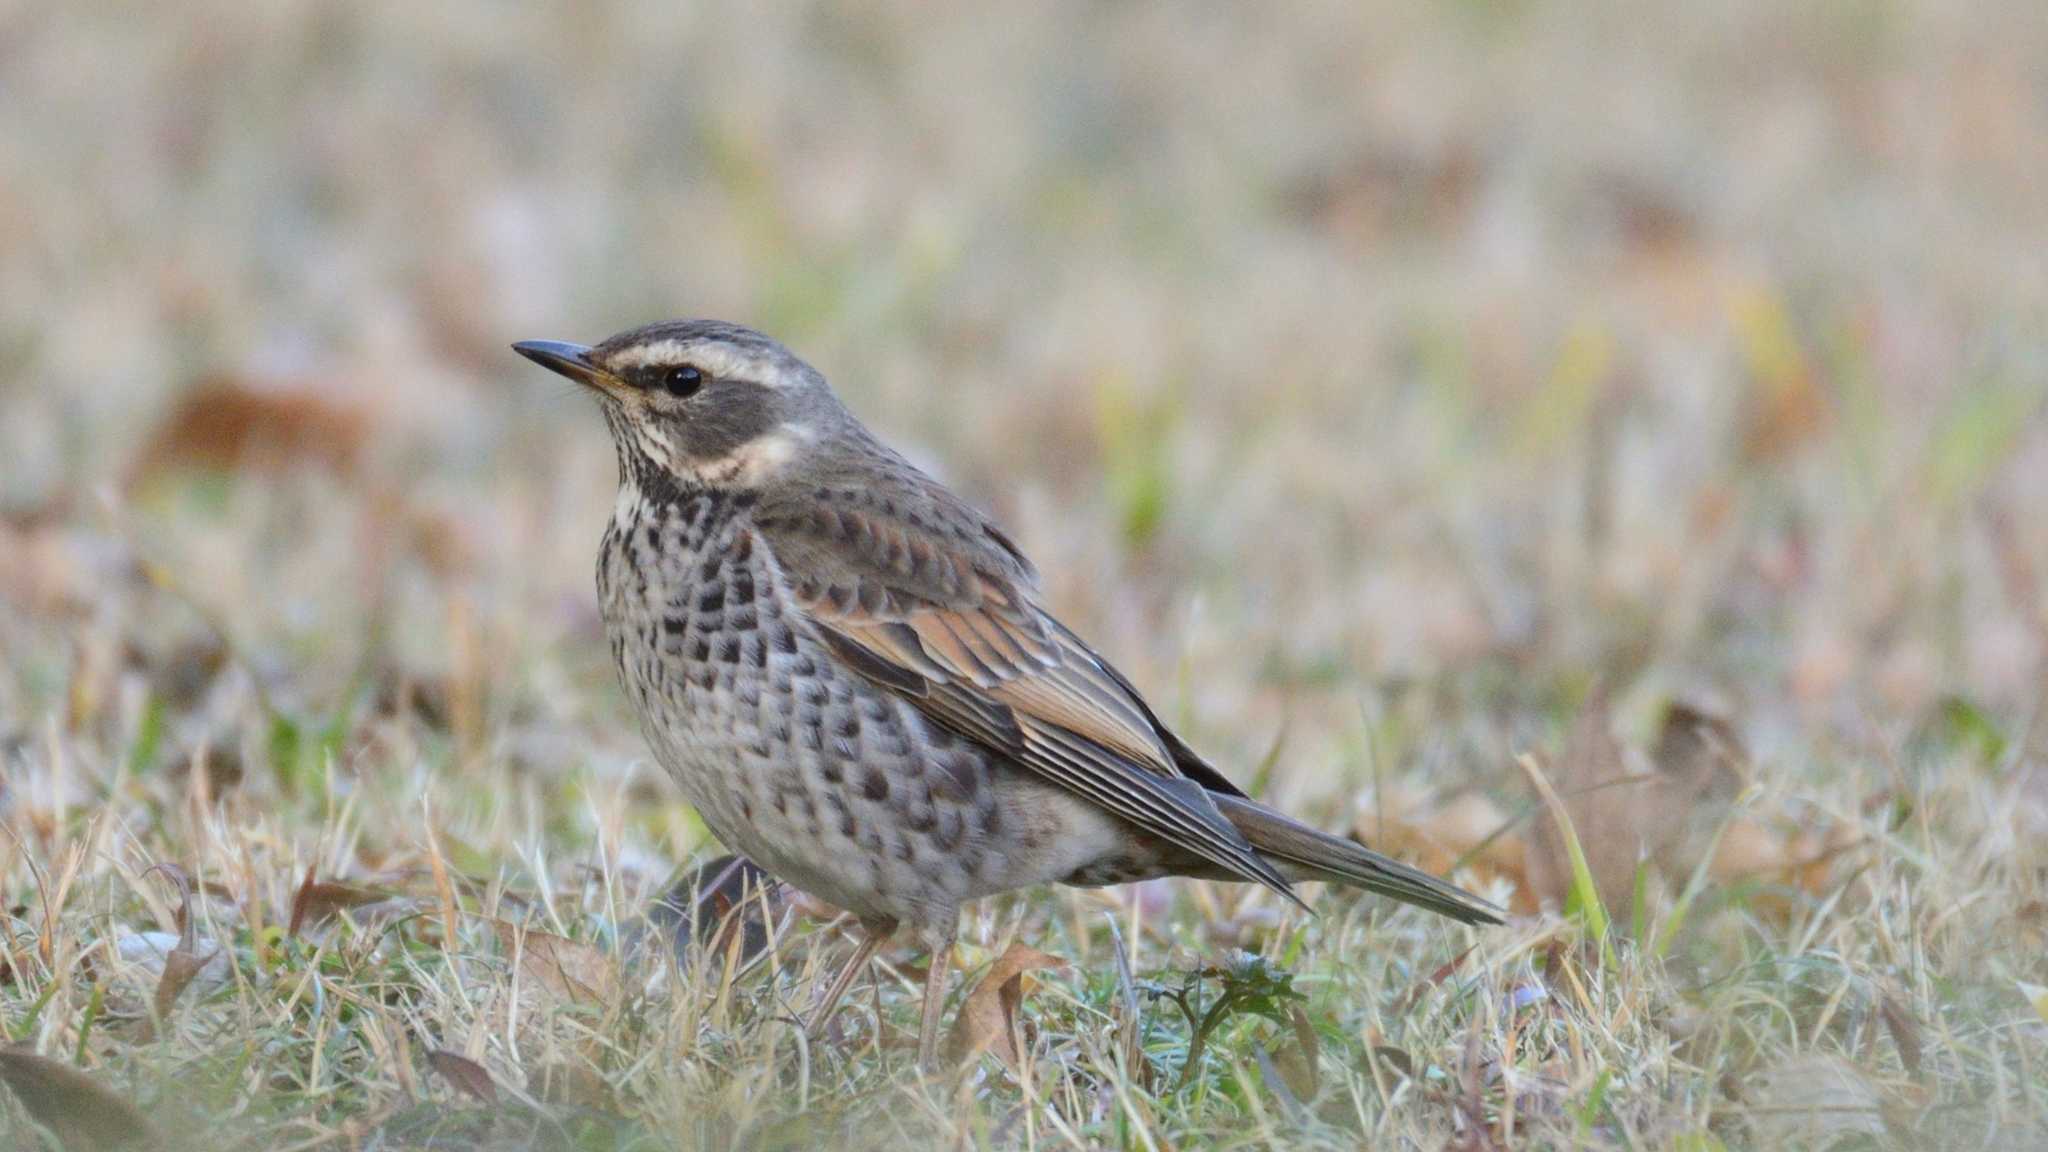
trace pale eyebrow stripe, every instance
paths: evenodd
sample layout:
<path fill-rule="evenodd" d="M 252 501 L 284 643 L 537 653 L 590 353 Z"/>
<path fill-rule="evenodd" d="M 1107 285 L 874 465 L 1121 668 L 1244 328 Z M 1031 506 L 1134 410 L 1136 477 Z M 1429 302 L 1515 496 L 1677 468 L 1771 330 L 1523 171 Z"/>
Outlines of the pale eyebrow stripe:
<path fill-rule="evenodd" d="M 769 386 L 781 386 L 783 372 L 768 370 L 774 365 L 770 359 L 726 343 L 666 339 L 626 348 L 608 358 L 608 366 L 614 371 L 626 371 L 650 365 L 685 361 L 696 365 L 714 376 L 741 377 Z"/>

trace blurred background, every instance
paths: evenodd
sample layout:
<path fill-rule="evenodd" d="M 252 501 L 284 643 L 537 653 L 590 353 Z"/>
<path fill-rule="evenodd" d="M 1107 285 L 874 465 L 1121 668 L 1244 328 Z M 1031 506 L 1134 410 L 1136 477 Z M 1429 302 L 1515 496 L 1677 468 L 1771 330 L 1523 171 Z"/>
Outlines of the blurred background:
<path fill-rule="evenodd" d="M 2048 795 L 2048 7 L 2037 3 L 1389 4 L 1051 3 L 969 12 L 942 5 L 392 2 L 0 3 L 0 819 L 0 876 L 17 892 L 108 812 L 126 836 L 87 866 L 95 907 L 169 911 L 134 878 L 151 858 L 205 859 L 232 829 L 241 906 L 282 921 L 301 875 L 417 875 L 430 827 L 459 872 L 542 889 L 584 864 L 641 898 L 710 845 L 647 756 L 615 687 L 593 602 L 593 555 L 613 498 L 613 453 L 588 400 L 509 353 L 514 339 L 593 340 L 647 320 L 706 315 L 759 326 L 811 359 L 876 430 L 995 514 L 1047 572 L 1047 599 L 1233 775 L 1284 805 L 1471 879 L 1525 913 L 1560 897 L 1554 825 L 1489 838 L 1530 800 L 1515 754 L 1532 750 L 1563 785 L 1627 772 L 1669 790 L 1610 805 L 1566 789 L 1603 892 L 1626 905 L 1642 851 L 1694 837 L 1692 855 L 1658 861 L 1680 881 L 1695 868 L 1701 824 L 1747 830 L 1749 854 L 1713 868 L 1819 898 L 1857 869 L 1905 869 L 1951 909 L 1911 950 L 1960 980 L 2046 979 Z M 1876 969 L 1896 952 L 1850 898 L 1828 929 Z M 1993 1050 L 1978 1071 L 2026 1083 Z"/>
<path fill-rule="evenodd" d="M 588 339 L 659 317 L 730 317 L 776 334 L 827 372 L 857 412 L 1012 526 L 1049 574 L 1052 600 L 1236 760 L 1293 725 L 1293 765 L 1330 764 L 1366 695 L 1408 681 L 1542 699 L 1560 680 L 1670 678 L 1816 747 L 1908 725 L 1947 693 L 2030 711 L 2042 701 L 2048 474 L 2048 13 L 2031 4 L 1729 5 L 1317 5 L 1275 16 L 1231 5 L 1055 4 L 978 15 L 918 4 L 757 6 L 236 3 L 154 6 L 13 4 L 0 11 L 0 499 L 9 519 L 8 720 L 33 719 L 38 664 L 63 660 L 77 622 L 33 611 L 71 577 L 39 568 L 35 526 L 82 525 L 140 544 L 240 641 L 299 655 L 277 669 L 318 695 L 380 655 L 446 673 L 451 612 L 500 653 L 504 692 L 604 694 L 604 677 L 528 684 L 568 646 L 597 651 L 589 572 L 612 481 L 609 447 L 585 402 L 508 355 L 514 338 Z"/>

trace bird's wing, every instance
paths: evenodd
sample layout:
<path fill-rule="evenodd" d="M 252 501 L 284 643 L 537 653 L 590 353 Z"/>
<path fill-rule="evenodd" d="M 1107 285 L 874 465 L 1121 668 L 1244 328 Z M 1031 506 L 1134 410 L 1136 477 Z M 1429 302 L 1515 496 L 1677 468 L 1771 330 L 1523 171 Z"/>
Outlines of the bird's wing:
<path fill-rule="evenodd" d="M 1220 812 L 1203 789 L 1183 786 L 1173 739 L 1121 675 L 1034 601 L 1030 565 L 1001 533 L 934 485 L 901 498 L 874 491 L 819 491 L 816 499 L 757 509 L 754 522 L 780 563 L 802 613 L 843 662 L 872 681 L 905 697 L 936 723 L 992 749 L 1147 832 L 1209 860 L 1226 871 L 1293 897 L 1287 881 Z"/>

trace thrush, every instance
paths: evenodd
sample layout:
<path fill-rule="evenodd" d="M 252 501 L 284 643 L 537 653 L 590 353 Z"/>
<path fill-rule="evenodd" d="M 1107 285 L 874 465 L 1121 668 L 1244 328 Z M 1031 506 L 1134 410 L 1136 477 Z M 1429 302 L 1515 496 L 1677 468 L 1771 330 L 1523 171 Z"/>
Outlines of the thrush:
<path fill-rule="evenodd" d="M 959 907 L 982 896 L 1052 883 L 1094 887 L 1170 875 L 1259 883 L 1298 903 L 1293 883 L 1311 879 L 1366 889 L 1469 923 L 1499 923 L 1497 907 L 1425 872 L 1299 822 L 1252 799 L 1167 727 L 1128 679 L 1044 606 L 1031 560 L 991 519 L 883 444 L 842 404 L 822 374 L 773 339 L 736 324 L 690 319 L 627 330 L 592 347 L 544 340 L 514 344 L 521 355 L 588 388 L 598 401 L 617 450 L 619 488 L 596 568 L 599 606 L 614 659 L 648 745 L 719 840 L 784 881 L 858 916 L 864 937 L 811 1014 L 815 1033 L 882 942 L 907 927 L 932 949 L 920 1024 L 920 1061 L 933 1065 Z"/>

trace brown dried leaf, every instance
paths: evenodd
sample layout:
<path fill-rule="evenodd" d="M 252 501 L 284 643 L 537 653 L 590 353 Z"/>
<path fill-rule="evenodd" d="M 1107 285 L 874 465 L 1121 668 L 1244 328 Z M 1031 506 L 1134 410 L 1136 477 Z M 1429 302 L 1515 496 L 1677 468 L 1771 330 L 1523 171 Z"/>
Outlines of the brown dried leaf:
<path fill-rule="evenodd" d="M 527 1074 L 527 1092 L 535 1099 L 545 1103 L 587 1108 L 608 1113 L 617 1107 L 617 1101 L 611 1085 L 590 1065 L 581 1061 L 549 1060 L 532 1067 Z"/>
<path fill-rule="evenodd" d="M 303 881 L 294 898 L 287 935 L 296 938 L 303 928 L 317 926 L 343 911 L 375 903 L 389 898 L 392 893 L 335 882 L 316 882 L 314 867 L 309 865 Z"/>
<path fill-rule="evenodd" d="M 1669 705 L 1651 756 L 1651 772 L 1630 772 L 1614 734 L 1607 692 L 1597 689 L 1579 716 L 1552 778 L 1579 840 L 1590 873 L 1607 907 L 1627 909 L 1633 897 L 1639 862 L 1649 858 L 1666 879 L 1689 876 L 1708 847 L 1747 770 L 1747 753 L 1729 721 L 1681 701 Z M 1532 830 L 1528 872 L 1531 887 L 1539 900 L 1563 904 L 1570 885 L 1570 862 L 1555 818 L 1547 812 L 1538 816 Z"/>
<path fill-rule="evenodd" d="M 517 954 L 519 972 L 527 980 L 566 1000 L 578 1003 L 604 1003 L 612 999 L 618 987 L 616 967 L 611 957 L 595 948 L 547 932 L 525 928 L 503 920 L 492 920 L 491 924 L 501 946 L 507 954 Z"/>
<path fill-rule="evenodd" d="M 1025 977 L 1029 971 L 1065 967 L 1066 961 L 1013 941 L 970 993 L 960 1009 L 947 1043 L 947 1051 L 956 1063 L 965 1063 L 985 1053 L 992 1053 L 1007 1066 L 1015 1067 L 1019 1056 L 1016 1033 L 1016 1017 L 1025 992 Z"/>
<path fill-rule="evenodd" d="M 1902 1065 L 1911 1077 L 1919 1080 L 1922 1070 L 1923 1048 L 1919 1023 L 1903 998 L 1888 990 L 1881 994 L 1879 1004 L 1880 1015 L 1899 1052 Z"/>
<path fill-rule="evenodd" d="M 1790 914 L 1794 904 L 1793 892 L 1819 896 L 1835 883 L 1836 861 L 1861 843 L 1855 829 L 1837 824 L 1823 830 L 1778 828 L 1747 814 L 1729 821 L 1709 864 L 1709 875 L 1720 884 L 1748 881 L 1777 886 L 1777 891 L 1758 892 L 1751 900 L 1752 908 L 1778 916 Z"/>
<path fill-rule="evenodd" d="M 195 918 L 191 910 L 192 885 L 184 870 L 175 864 L 159 863 L 148 871 L 162 871 L 179 890 L 180 904 L 177 918 L 180 930 L 178 943 L 166 956 L 153 1001 L 154 1013 L 159 1020 L 166 1019 L 178 998 L 218 949 L 210 950 L 204 955 L 199 955 Z"/>
<path fill-rule="evenodd" d="M 436 1072 L 462 1093 L 487 1104 L 495 1104 L 498 1100 L 498 1090 L 490 1074 L 478 1063 L 456 1053 L 443 1049 L 432 1049 L 428 1054 L 429 1062 Z"/>
<path fill-rule="evenodd" d="M 1300 1073 L 1298 1068 L 1289 1067 L 1284 1061 L 1284 1054 L 1274 1054 L 1263 1044 L 1257 1044 L 1252 1048 L 1254 1058 L 1262 1073 L 1266 1085 L 1291 1123 L 1303 1124 L 1309 1121 L 1309 1114 L 1300 1097 Z"/>
<path fill-rule="evenodd" d="M 1739 818 L 1731 822 L 1723 833 L 1710 866 L 1710 873 L 1718 881 L 1789 876 L 1796 864 L 1785 836 L 1752 819 Z"/>
<path fill-rule="evenodd" d="M 1416 1074 L 1413 1060 L 1404 1049 L 1388 1045 L 1375 1045 L 1372 1051 L 1378 1061 L 1401 1076 L 1411 1080 L 1415 1079 Z"/>
<path fill-rule="evenodd" d="M 1643 802 L 1642 778 L 1628 775 L 1622 752 L 1611 731 L 1612 719 L 1605 687 L 1597 688 L 1582 710 L 1568 738 L 1564 752 L 1549 774 L 1574 829 L 1601 900 L 1610 907 L 1627 907 L 1640 857 L 1670 826 L 1679 814 L 1655 810 Z M 1539 900 L 1563 907 L 1571 885 L 1572 870 L 1564 836 L 1555 818 L 1547 809 L 1537 815 L 1531 835 L 1530 882 Z"/>
<path fill-rule="evenodd" d="M 1740 734 L 1729 720 L 1683 701 L 1671 701 L 1665 712 L 1651 757 L 1659 772 L 1673 783 L 1690 787 L 1702 795 L 1711 794 L 1731 798 L 1740 788 L 1749 771 L 1749 754 Z"/>
<path fill-rule="evenodd" d="M 28 1046 L 0 1047 L 0 1080 L 35 1119 L 52 1130 L 66 1148 L 78 1152 L 129 1147 L 157 1142 L 158 1136 L 140 1110 L 81 1071 L 38 1055 Z"/>
<path fill-rule="evenodd" d="M 1319 1064 L 1320 1040 L 1304 1010 L 1298 1004 L 1290 1005 L 1288 1014 L 1294 1043 L 1278 1045 L 1271 1058 L 1295 1097 L 1301 1100 L 1314 1100 L 1319 1087 Z"/>
<path fill-rule="evenodd" d="M 352 472 L 372 432 L 373 419 L 364 408 L 337 400 L 332 388 L 316 382 L 262 382 L 219 376 L 204 380 L 185 397 L 158 428 L 129 471 L 128 486 L 131 492 L 181 468 L 229 471 L 241 468 L 285 469 L 317 466 L 341 473 Z"/>
<path fill-rule="evenodd" d="M 154 1010 L 159 1018 L 165 1018 L 185 988 L 212 957 L 212 951 L 202 957 L 181 947 L 168 954 L 154 999 Z"/>

